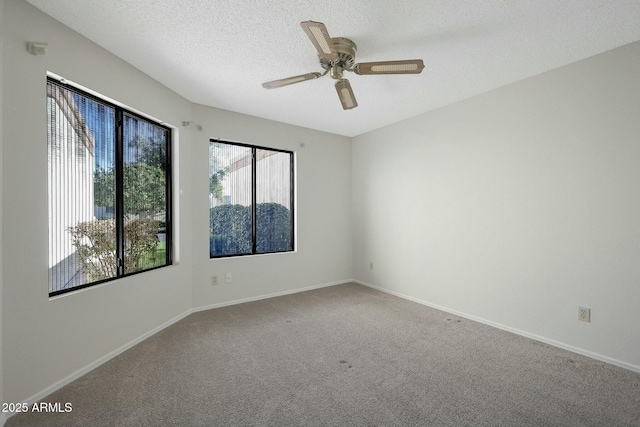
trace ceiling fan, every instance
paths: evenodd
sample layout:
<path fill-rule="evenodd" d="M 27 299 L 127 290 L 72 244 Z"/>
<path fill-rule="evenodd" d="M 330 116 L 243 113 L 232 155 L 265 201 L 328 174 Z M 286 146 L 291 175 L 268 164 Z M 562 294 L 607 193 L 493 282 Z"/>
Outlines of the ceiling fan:
<path fill-rule="evenodd" d="M 344 110 L 348 110 L 358 106 L 349 81 L 343 77 L 343 72 L 347 71 L 362 75 L 401 74 L 420 74 L 424 67 L 422 59 L 410 60 L 386 61 L 355 63 L 355 58 L 357 47 L 352 40 L 340 37 L 331 38 L 324 24 L 319 22 L 305 21 L 300 24 L 317 50 L 321 66 L 325 72 L 314 72 L 263 83 L 262 86 L 267 89 L 272 89 L 321 77 L 329 73 L 333 79 L 337 80 L 335 86 Z"/>

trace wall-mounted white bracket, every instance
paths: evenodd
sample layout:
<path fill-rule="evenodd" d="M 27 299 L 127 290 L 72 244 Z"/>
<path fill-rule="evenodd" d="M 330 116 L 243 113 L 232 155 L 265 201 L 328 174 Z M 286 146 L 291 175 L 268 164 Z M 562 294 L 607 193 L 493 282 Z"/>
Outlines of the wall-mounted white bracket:
<path fill-rule="evenodd" d="M 47 52 L 47 45 L 49 44 L 42 42 L 28 42 L 27 45 L 27 51 L 33 55 L 45 55 Z"/>

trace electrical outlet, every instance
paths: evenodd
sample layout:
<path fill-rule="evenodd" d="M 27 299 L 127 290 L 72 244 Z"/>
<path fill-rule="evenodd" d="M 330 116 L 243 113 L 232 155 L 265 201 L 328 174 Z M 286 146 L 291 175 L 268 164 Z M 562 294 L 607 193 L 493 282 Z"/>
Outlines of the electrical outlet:
<path fill-rule="evenodd" d="M 373 270 L 374 266 L 373 268 L 373 262 L 370 262 L 369 265 L 370 270 Z"/>
<path fill-rule="evenodd" d="M 578 320 L 586 322 L 590 322 L 590 308 L 580 307 L 578 309 Z"/>
<path fill-rule="evenodd" d="M 211 285 L 218 285 L 218 277 L 217 275 L 213 275 L 212 277 L 211 275 Z"/>
<path fill-rule="evenodd" d="M 232 279 L 232 277 L 231 273 L 227 272 L 229 273 L 226 273 L 225 280 L 226 283 L 231 283 Z"/>

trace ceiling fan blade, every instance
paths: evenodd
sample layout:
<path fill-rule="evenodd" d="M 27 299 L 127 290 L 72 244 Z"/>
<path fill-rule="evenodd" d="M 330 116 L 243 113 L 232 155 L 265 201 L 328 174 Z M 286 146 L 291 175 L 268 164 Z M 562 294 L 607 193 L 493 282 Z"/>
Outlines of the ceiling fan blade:
<path fill-rule="evenodd" d="M 320 57 L 329 61 L 337 60 L 337 54 L 333 46 L 333 43 L 324 24 L 319 22 L 311 21 L 306 21 L 299 23 L 317 50 Z"/>
<path fill-rule="evenodd" d="M 341 79 L 336 82 L 335 86 L 337 91 L 344 110 L 352 109 L 358 106 L 358 105 L 349 82 L 347 79 Z"/>
<path fill-rule="evenodd" d="M 376 62 L 368 62 L 355 64 L 353 69 L 356 74 L 363 75 L 394 74 L 420 74 L 424 67 L 423 60 L 419 59 L 415 60 L 384 61 Z"/>
<path fill-rule="evenodd" d="M 314 73 L 309 73 L 305 74 L 272 81 L 263 83 L 262 86 L 267 89 L 277 88 L 288 85 L 318 78 L 322 76 L 322 74 L 317 72 L 312 72 Z"/>

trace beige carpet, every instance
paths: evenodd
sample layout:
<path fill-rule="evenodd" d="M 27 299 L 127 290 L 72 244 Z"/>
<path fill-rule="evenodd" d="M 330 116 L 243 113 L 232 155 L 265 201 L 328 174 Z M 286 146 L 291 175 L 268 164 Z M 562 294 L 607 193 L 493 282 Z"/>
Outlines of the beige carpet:
<path fill-rule="evenodd" d="M 356 284 L 347 284 L 192 314 L 51 395 L 45 400 L 73 404 L 73 412 L 48 414 L 28 413 L 11 417 L 5 426 L 369 426 L 640 426 L 640 374 L 594 360 L 379 292 Z"/>

